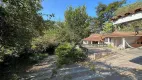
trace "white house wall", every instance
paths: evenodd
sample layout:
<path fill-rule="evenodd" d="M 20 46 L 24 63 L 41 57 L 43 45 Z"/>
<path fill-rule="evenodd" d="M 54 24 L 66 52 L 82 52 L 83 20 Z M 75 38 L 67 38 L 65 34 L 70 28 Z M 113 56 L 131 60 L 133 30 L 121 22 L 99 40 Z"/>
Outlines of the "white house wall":
<path fill-rule="evenodd" d="M 83 41 L 83 44 L 89 44 L 89 42 L 87 41 Z"/>
<path fill-rule="evenodd" d="M 111 39 L 110 43 L 107 42 L 107 40 L 106 41 L 106 43 L 111 45 L 114 47 L 119 47 L 120 48 L 124 46 L 122 46 L 123 42 L 122 39 L 125 38 L 125 42 L 126 40 L 128 44 L 132 44 L 133 43 L 141 37 L 136 36 L 132 36 L 130 37 L 117 37 L 111 38 Z M 107 38 L 105 39 L 109 39 Z M 125 45 L 125 47 L 126 47 L 126 46 Z"/>
<path fill-rule="evenodd" d="M 109 44 L 110 42 L 109 43 L 109 38 L 105 38 L 104 41 L 105 44 Z"/>
<path fill-rule="evenodd" d="M 142 11 L 140 11 L 140 12 L 126 16 L 126 17 L 119 18 L 119 19 L 113 22 L 114 26 L 115 24 L 119 24 L 123 23 L 135 20 L 142 19 Z"/>
<path fill-rule="evenodd" d="M 104 43 L 108 45 L 112 45 L 113 47 L 114 43 L 114 40 L 113 39 L 115 38 L 105 38 Z"/>
<path fill-rule="evenodd" d="M 125 37 L 125 40 L 128 42 L 126 43 L 132 44 L 133 43 L 141 37 L 137 37 L 135 36 L 133 37 Z"/>

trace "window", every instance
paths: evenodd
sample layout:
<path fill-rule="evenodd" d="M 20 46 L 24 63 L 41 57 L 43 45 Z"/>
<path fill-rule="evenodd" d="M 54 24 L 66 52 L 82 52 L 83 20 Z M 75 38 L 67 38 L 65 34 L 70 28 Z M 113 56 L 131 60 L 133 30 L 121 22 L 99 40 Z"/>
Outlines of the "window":
<path fill-rule="evenodd" d="M 111 43 L 111 39 L 110 37 L 110 41 Z"/>
<path fill-rule="evenodd" d="M 108 42 L 108 38 L 105 38 L 105 42 Z"/>
<path fill-rule="evenodd" d="M 91 43 L 95 44 L 98 44 L 98 41 L 94 41 Z"/>
<path fill-rule="evenodd" d="M 137 44 L 142 44 L 142 42 L 137 42 Z"/>

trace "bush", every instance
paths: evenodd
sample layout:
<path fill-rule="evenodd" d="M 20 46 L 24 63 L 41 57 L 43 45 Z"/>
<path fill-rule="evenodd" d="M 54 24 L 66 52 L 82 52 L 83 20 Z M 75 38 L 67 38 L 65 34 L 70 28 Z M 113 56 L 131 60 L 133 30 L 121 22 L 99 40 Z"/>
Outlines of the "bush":
<path fill-rule="evenodd" d="M 57 56 L 57 63 L 63 65 L 64 64 L 68 64 L 80 61 L 84 60 L 86 57 L 86 56 L 81 49 L 76 49 L 72 50 L 73 46 L 72 45 L 68 43 L 64 43 L 64 44 L 59 45 L 56 49 L 55 51 Z"/>
<path fill-rule="evenodd" d="M 110 44 L 109 43 L 108 48 L 112 48 L 114 47 Z"/>
<path fill-rule="evenodd" d="M 36 63 L 41 60 L 42 60 L 47 57 L 48 57 L 48 54 L 46 53 L 23 53 L 19 55 L 19 58 L 21 62 L 26 63 L 32 64 Z"/>

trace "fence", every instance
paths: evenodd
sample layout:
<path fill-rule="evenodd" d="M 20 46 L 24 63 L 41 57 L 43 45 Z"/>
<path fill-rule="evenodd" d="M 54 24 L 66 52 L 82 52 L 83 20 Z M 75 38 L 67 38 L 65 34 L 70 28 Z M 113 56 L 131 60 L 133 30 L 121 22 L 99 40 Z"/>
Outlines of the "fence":
<path fill-rule="evenodd" d="M 107 47 L 109 45 L 105 44 L 82 44 L 83 47 Z"/>

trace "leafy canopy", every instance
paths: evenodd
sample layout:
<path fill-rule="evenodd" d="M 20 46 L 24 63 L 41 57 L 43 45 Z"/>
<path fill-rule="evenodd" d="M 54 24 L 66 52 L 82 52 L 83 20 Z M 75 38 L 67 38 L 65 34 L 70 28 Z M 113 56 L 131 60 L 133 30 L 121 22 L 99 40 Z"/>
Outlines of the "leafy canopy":
<path fill-rule="evenodd" d="M 72 8 L 74 7 L 69 7 L 65 12 L 65 26 L 68 28 L 65 28 L 69 30 L 67 30 L 70 35 L 71 33 L 71 36 L 69 36 L 71 41 L 79 41 L 87 35 L 84 33 L 87 33 L 89 24 L 88 20 L 88 16 L 86 12 L 86 7 L 84 6 L 80 6 L 82 7 Z"/>
<path fill-rule="evenodd" d="M 105 4 L 99 3 L 99 4 L 96 8 L 97 18 L 98 19 L 94 21 L 97 21 L 97 26 L 101 29 L 103 29 L 103 23 L 105 23 L 105 22 L 110 20 L 113 16 L 115 11 L 120 7 L 127 1 L 123 0 L 121 1 L 116 1 L 112 3 L 107 5 Z"/>
<path fill-rule="evenodd" d="M 113 31 L 113 24 L 110 22 L 105 22 L 103 26 L 104 26 L 103 29 L 103 30 L 105 33 L 109 33 Z"/>
<path fill-rule="evenodd" d="M 43 23 L 43 20 L 41 15 L 39 15 L 39 10 L 43 9 L 42 8 L 40 2 L 42 1 L 38 0 L 2 0 L 1 3 L 2 4 L 0 7 L 0 39 L 0 45 L 6 47 L 15 47 L 22 48 L 22 46 L 28 46 L 30 43 L 32 38 L 37 36 L 41 34 L 43 29 L 45 29 L 45 27 Z"/>
<path fill-rule="evenodd" d="M 132 4 L 122 7 L 118 8 L 115 12 L 114 15 L 116 16 L 121 15 L 125 15 L 123 14 L 127 13 L 131 12 L 130 13 L 135 11 L 133 10 L 139 9 L 137 8 L 142 8 L 142 1 L 137 1 L 139 2 L 136 2 Z"/>

